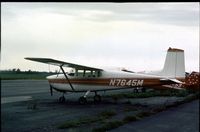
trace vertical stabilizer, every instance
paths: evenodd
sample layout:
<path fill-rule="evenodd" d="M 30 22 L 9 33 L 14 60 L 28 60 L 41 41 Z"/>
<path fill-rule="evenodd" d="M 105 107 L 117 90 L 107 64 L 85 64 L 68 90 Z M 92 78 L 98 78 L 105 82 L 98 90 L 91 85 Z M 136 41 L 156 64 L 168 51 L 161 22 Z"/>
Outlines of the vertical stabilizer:
<path fill-rule="evenodd" d="M 169 48 L 167 52 L 167 56 L 166 57 L 164 66 L 161 72 L 160 71 L 160 75 L 164 76 L 173 77 L 173 78 L 177 77 L 181 77 L 181 78 L 185 77 L 185 65 L 184 54 L 184 50 L 180 49 L 173 48 Z"/>

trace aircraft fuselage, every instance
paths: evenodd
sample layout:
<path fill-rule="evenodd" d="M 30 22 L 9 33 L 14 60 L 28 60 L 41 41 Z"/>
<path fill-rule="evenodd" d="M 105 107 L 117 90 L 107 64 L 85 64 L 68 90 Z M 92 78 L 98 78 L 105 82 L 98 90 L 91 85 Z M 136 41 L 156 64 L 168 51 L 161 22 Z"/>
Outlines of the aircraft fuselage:
<path fill-rule="evenodd" d="M 71 84 L 73 85 L 74 91 L 70 86 L 68 81 L 63 74 L 48 76 L 47 78 L 50 84 L 53 88 L 57 90 L 70 91 L 82 92 L 85 91 L 98 91 L 120 89 L 125 88 L 144 87 L 149 87 L 165 85 L 170 84 L 172 83 L 167 81 L 165 82 L 163 82 L 159 80 L 163 77 L 153 75 L 149 75 L 134 73 L 128 73 L 120 71 L 115 71 L 111 72 L 107 71 L 102 71 L 101 74 L 101 76 L 91 77 L 87 77 L 73 76 L 67 75 Z"/>

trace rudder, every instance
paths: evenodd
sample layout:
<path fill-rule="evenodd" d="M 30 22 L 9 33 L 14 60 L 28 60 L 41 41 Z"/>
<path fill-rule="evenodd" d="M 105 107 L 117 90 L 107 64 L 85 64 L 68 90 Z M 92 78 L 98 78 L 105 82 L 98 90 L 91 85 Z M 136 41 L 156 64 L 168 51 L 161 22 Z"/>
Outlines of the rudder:
<path fill-rule="evenodd" d="M 175 48 L 169 48 L 167 52 L 167 56 L 166 57 L 164 66 L 161 72 L 160 71 L 160 75 L 165 76 L 171 77 L 174 78 L 185 78 L 185 65 L 184 54 L 184 50 Z"/>

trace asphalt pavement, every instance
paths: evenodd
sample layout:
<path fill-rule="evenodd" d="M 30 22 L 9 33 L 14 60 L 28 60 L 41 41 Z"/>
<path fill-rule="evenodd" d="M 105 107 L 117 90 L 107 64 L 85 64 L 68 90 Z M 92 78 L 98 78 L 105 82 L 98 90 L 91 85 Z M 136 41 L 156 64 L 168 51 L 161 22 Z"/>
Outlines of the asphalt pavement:
<path fill-rule="evenodd" d="M 189 103 L 183 104 L 175 108 L 171 108 L 166 111 L 161 112 L 155 115 L 148 117 L 145 118 L 140 121 L 129 123 L 111 131 L 109 132 L 199 132 L 199 100 L 196 100 Z"/>
<path fill-rule="evenodd" d="M 53 96 L 50 96 L 49 85 L 47 80 L 1 80 L 1 130 L 4 132 L 64 132 L 69 131 L 90 132 L 93 126 L 91 125 L 82 126 L 82 127 L 74 129 L 58 129 L 57 126 L 63 123 L 63 122 L 81 118 L 82 117 L 90 117 L 94 116 L 99 113 L 106 110 L 113 110 L 117 112 L 117 116 L 123 116 L 128 113 L 123 113 L 125 109 L 130 108 L 130 104 L 124 103 L 124 101 L 118 101 L 118 104 L 109 98 L 102 97 L 102 102 L 99 104 L 93 104 L 93 98 L 88 98 L 88 104 L 84 105 L 79 105 L 78 100 L 80 96 L 84 95 L 84 93 L 74 93 L 65 95 L 67 102 L 63 104 L 58 102 L 58 98 L 63 94 L 54 91 Z M 145 118 L 139 121 L 127 124 L 120 127 L 111 131 L 116 132 L 120 131 L 125 132 L 190 132 L 195 132 L 199 131 L 199 99 L 194 101 L 186 104 L 181 105 L 176 108 L 172 108 L 166 111 Z M 166 102 L 171 102 L 181 98 L 173 97 L 152 97 L 150 98 L 145 98 L 129 100 L 132 104 L 138 103 L 148 105 L 162 104 Z M 36 109 L 29 109 L 29 105 L 36 104 Z M 109 93 L 117 93 L 120 91 L 112 91 Z M 105 94 L 102 91 L 101 95 Z M 91 93 L 91 97 L 94 95 Z"/>

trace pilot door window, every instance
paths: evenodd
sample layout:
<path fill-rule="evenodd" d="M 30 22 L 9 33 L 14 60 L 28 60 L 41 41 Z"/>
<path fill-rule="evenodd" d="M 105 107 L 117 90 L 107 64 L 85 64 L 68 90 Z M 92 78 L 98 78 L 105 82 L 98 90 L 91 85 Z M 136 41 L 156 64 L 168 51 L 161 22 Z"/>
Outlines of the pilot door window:
<path fill-rule="evenodd" d="M 77 70 L 77 72 L 76 76 L 81 77 L 89 77 L 90 78 L 99 77 L 99 72 L 98 71 L 90 70 Z"/>

